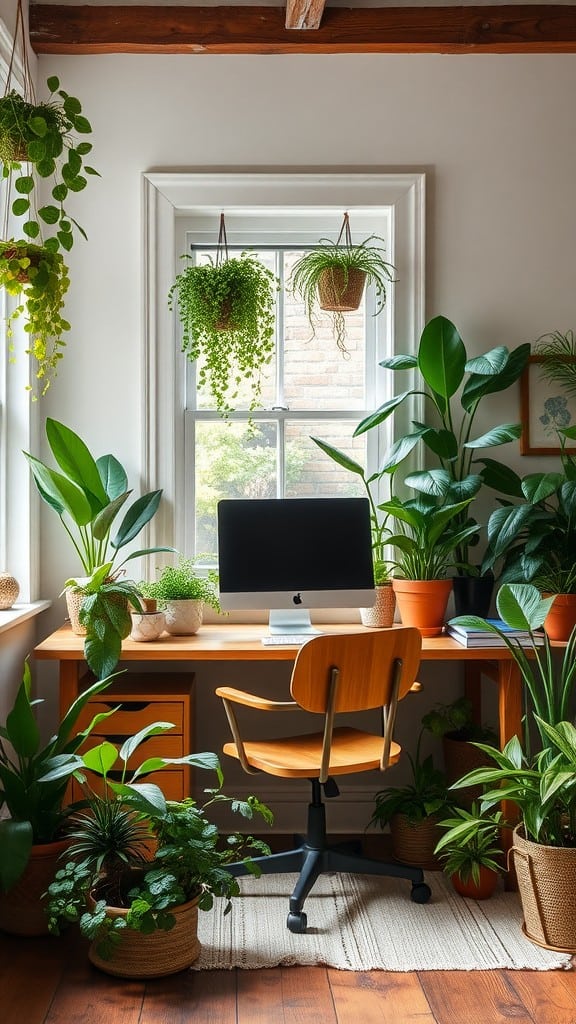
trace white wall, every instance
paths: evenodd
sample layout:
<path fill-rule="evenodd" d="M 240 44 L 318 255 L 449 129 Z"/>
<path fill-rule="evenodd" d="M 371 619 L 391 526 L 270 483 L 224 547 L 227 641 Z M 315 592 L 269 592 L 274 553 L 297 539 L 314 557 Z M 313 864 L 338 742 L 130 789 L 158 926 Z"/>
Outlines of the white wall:
<path fill-rule="evenodd" d="M 81 98 L 94 129 L 94 165 L 102 172 L 76 200 L 73 209 L 89 234 L 89 243 L 78 242 L 70 256 L 72 282 L 68 310 L 73 329 L 58 379 L 43 402 L 42 411 L 68 423 L 101 451 L 113 450 L 124 462 L 134 483 L 140 470 L 142 414 L 139 359 L 141 330 L 141 173 L 150 170 L 300 170 L 413 169 L 427 172 L 427 317 L 441 313 L 456 321 L 471 354 L 501 343 L 514 346 L 550 330 L 574 327 L 574 274 L 576 134 L 573 129 L 573 99 L 576 92 L 576 55 L 492 56 L 393 55 L 291 56 L 128 56 L 40 57 L 39 81 L 57 72 L 65 89 Z M 42 596 L 57 598 L 64 580 L 76 567 L 53 514 L 43 515 Z M 493 399 L 485 422 L 511 421 L 518 416 L 516 395 Z M 409 713 L 417 719 L 429 703 L 449 698 L 444 684 L 432 684 Z M 59 601 L 43 619 L 46 630 L 53 628 L 64 618 Z M 514 454 L 515 463 L 524 473 L 537 464 Z"/>

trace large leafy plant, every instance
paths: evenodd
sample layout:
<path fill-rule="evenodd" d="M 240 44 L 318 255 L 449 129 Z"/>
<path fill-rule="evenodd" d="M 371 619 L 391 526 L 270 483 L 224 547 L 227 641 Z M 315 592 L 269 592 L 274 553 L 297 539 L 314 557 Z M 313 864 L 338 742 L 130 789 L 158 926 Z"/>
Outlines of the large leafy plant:
<path fill-rule="evenodd" d="M 393 474 L 415 449 L 423 445 L 427 455 L 436 465 L 407 475 L 404 483 L 428 498 L 437 498 L 448 505 L 474 499 L 484 485 L 502 494 L 520 496 L 520 479 L 505 463 L 478 454 L 518 439 L 522 430 L 519 423 L 501 424 L 479 434 L 474 429 L 480 403 L 488 396 L 506 390 L 519 379 L 530 355 L 530 345 L 524 344 L 511 351 L 501 345 L 481 355 L 469 359 L 462 339 L 455 325 L 444 316 L 437 316 L 425 325 L 416 355 L 400 354 L 383 360 L 379 365 L 396 373 L 417 373 L 416 384 L 394 396 L 363 420 L 354 431 L 357 436 L 384 423 L 407 401 L 416 396 L 423 396 L 426 413 L 424 421 L 413 421 L 411 430 L 396 440 L 388 452 L 379 471 Z M 461 527 L 467 522 L 477 527 L 458 542 L 455 556 L 461 572 L 474 573 L 472 548 L 479 542 L 480 526 L 463 506 L 458 521 Z"/>
<path fill-rule="evenodd" d="M 490 568 L 502 560 L 503 566 L 500 577 L 502 581 L 534 581 L 543 590 L 555 593 L 576 593 L 576 459 L 565 446 L 565 439 L 576 439 L 576 427 L 558 430 L 561 441 L 561 470 L 528 474 L 520 481 L 522 501 L 514 504 L 507 503 L 491 513 L 488 523 L 488 545 L 483 562 Z"/>
<path fill-rule="evenodd" d="M 84 655 L 89 667 L 97 678 L 101 678 L 113 672 L 120 658 L 123 639 L 130 634 L 132 623 L 130 613 L 130 606 L 142 611 L 140 588 L 134 581 L 113 576 L 113 562 L 98 566 L 88 578 L 71 578 L 65 581 L 65 588 L 77 588 L 83 596 L 78 615 L 80 625 L 85 628 Z"/>
<path fill-rule="evenodd" d="M 530 712 L 536 719 L 542 744 L 547 745 L 548 733 L 542 724 L 553 726 L 569 718 L 576 679 L 576 628 L 572 633 L 559 662 L 555 656 L 549 638 L 541 630 L 554 598 L 542 598 L 538 589 L 530 584 L 505 584 L 498 590 L 497 605 L 498 614 L 505 624 L 515 630 L 524 630 L 530 639 L 528 649 L 516 638 L 511 637 L 492 621 L 475 616 L 459 616 L 450 621 L 474 628 L 481 628 L 498 635 L 508 648 L 519 669 L 524 685 Z M 527 744 L 529 744 L 529 731 L 527 731 Z"/>
<path fill-rule="evenodd" d="M 457 549 L 473 535 L 476 529 L 462 514 L 467 507 L 471 499 L 453 504 L 442 504 L 427 495 L 420 495 L 415 498 L 403 500 L 395 496 L 378 507 L 396 520 L 400 532 L 390 535 L 389 542 L 396 549 L 394 561 L 395 575 L 411 580 L 434 580 L 446 578 L 449 569 L 455 562 Z"/>
<path fill-rule="evenodd" d="M 225 898 L 230 910 L 230 900 L 240 892 L 237 880 L 225 866 L 245 856 L 255 875 L 258 867 L 249 860 L 250 851 L 269 852 L 267 845 L 250 836 L 234 833 L 224 841 L 206 813 L 211 806 L 225 803 L 248 820 L 258 813 L 271 825 L 273 815 L 255 796 L 242 801 L 223 793 L 223 777 L 218 758 L 214 753 L 189 754 L 177 759 L 146 757 L 135 771 L 129 771 L 127 763 L 145 740 L 174 727 L 169 723 L 155 721 L 117 747 L 107 740 L 84 754 L 55 759 L 44 781 L 74 777 L 82 784 L 88 808 L 70 818 L 68 860 L 48 889 L 49 926 L 56 933 L 65 922 L 79 922 L 81 932 L 96 943 L 100 956 L 110 959 L 125 927 L 148 934 L 158 929 L 169 930 L 175 922 L 170 908 L 199 896 L 200 909 L 210 909 L 216 896 Z M 147 773 L 159 771 L 175 763 L 216 771 L 217 787 L 207 790 L 208 798 L 202 806 L 190 798 L 179 802 L 167 801 L 160 786 L 145 781 Z M 127 907 L 127 917 L 111 917 L 105 914 L 107 905 Z M 90 893 L 95 900 L 88 906 Z"/>
<path fill-rule="evenodd" d="M 190 360 L 198 363 L 198 388 L 208 387 L 218 411 L 226 418 L 232 410 L 242 388 L 249 388 L 251 412 L 259 405 L 262 387 L 262 369 L 271 363 L 275 342 L 275 299 L 279 284 L 278 279 L 253 253 L 243 252 L 239 257 L 210 259 L 206 264 L 189 264 L 177 277 L 169 292 L 169 308 L 176 303 L 183 329 L 182 348 Z"/>
<path fill-rule="evenodd" d="M 56 732 L 43 745 L 34 707 L 40 702 L 33 699 L 30 669 L 26 662 L 22 681 L 4 725 L 0 726 L 0 810 L 6 809 L 10 817 L 0 821 L 0 890 L 7 891 L 14 885 L 25 870 L 33 845 L 51 842 L 60 836 L 69 811 L 63 804 L 68 778 L 61 776 L 45 781 L 44 777 L 53 758 L 67 758 L 73 755 L 105 714 L 96 715 L 84 730 L 77 732 L 76 727 L 79 715 L 91 697 L 103 691 L 111 682 L 110 678 L 100 680 L 82 692 L 72 704 L 57 727 Z"/>
<path fill-rule="evenodd" d="M 132 492 L 129 486 L 126 471 L 117 458 L 110 454 L 95 458 L 85 443 L 72 429 L 53 419 L 46 418 L 46 436 L 50 449 L 59 469 L 52 469 L 31 454 L 25 453 L 38 490 L 45 503 L 57 513 L 79 559 L 86 577 L 90 577 L 100 566 L 107 565 L 109 576 L 116 575 L 126 561 L 154 552 L 174 550 L 167 547 L 147 548 L 131 552 L 118 565 L 117 558 L 122 549 L 134 540 L 154 515 L 161 499 L 162 491 L 157 490 L 146 493 L 128 505 L 118 527 L 113 533 L 114 521 L 127 504 Z"/>

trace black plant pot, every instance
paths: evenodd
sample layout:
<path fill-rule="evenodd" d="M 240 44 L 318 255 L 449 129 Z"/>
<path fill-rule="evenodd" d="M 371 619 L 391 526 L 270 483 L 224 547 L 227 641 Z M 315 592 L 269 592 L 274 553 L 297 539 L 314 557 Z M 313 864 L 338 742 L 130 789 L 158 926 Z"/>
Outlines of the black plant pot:
<path fill-rule="evenodd" d="M 469 614 L 487 617 L 489 613 L 494 585 L 494 580 L 493 576 L 474 577 L 470 576 L 458 576 L 453 579 L 454 610 L 456 615 L 465 615 Z"/>

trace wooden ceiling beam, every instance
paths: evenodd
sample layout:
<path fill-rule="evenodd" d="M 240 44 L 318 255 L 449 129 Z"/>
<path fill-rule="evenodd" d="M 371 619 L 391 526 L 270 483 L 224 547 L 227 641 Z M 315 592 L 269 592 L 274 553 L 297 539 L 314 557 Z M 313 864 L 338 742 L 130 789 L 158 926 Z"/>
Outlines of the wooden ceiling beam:
<path fill-rule="evenodd" d="M 80 6 L 47 5 L 30 3 L 30 36 L 33 49 L 37 54 L 175 53 L 266 54 L 309 53 L 576 53 L 576 6 L 513 5 L 497 7 L 325 8 L 319 29 L 305 33 L 286 28 L 284 7 Z M 300 0 L 301 11 L 312 11 L 317 0 Z"/>

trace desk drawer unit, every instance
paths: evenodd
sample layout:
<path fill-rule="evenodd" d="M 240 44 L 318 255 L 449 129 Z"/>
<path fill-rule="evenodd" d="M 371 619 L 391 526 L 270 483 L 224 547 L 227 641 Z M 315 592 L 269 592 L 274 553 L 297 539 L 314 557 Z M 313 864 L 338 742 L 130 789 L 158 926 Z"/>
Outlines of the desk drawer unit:
<path fill-rule="evenodd" d="M 118 746 L 145 727 L 157 721 L 173 723 L 174 728 L 159 735 L 151 736 L 140 745 L 128 762 L 129 768 L 134 769 L 148 757 L 159 756 L 170 758 L 181 757 L 191 752 L 193 674 L 168 674 L 160 672 L 150 673 L 128 673 L 115 680 L 107 690 L 99 694 L 88 702 L 78 720 L 79 731 L 85 728 L 96 714 L 117 708 L 110 717 L 102 721 L 89 736 L 83 749 L 90 749 L 106 739 Z M 192 793 L 191 768 L 186 765 L 180 765 L 141 777 L 147 781 L 159 784 L 168 799 L 180 800 Z M 82 798 L 82 792 L 77 782 L 73 779 L 69 798 L 74 801 Z M 90 685 L 92 678 L 87 675 L 82 681 L 83 685 Z M 117 773 L 113 772 L 110 777 L 117 778 Z"/>

